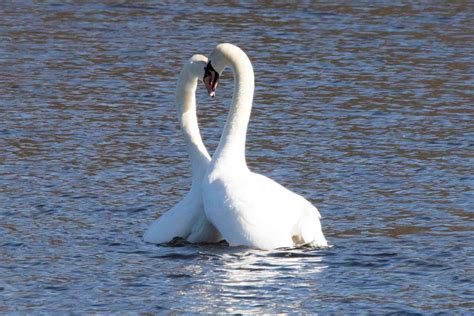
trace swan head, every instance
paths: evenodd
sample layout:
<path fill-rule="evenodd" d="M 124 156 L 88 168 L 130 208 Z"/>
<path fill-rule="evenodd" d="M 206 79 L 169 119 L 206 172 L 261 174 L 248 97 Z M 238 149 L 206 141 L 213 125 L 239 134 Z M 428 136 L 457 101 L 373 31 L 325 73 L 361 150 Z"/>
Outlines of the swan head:
<path fill-rule="evenodd" d="M 205 67 L 206 67 L 208 63 L 208 59 L 206 56 L 199 54 L 195 54 L 189 59 L 188 64 L 189 69 L 190 73 L 193 77 L 202 78 L 204 77 L 205 73 Z"/>
<path fill-rule="evenodd" d="M 231 49 L 237 46 L 230 44 L 224 43 L 216 46 L 209 58 L 209 61 L 205 69 L 205 75 L 203 79 L 210 97 L 214 97 L 220 75 L 229 63 L 229 62 L 225 53 Z"/>
<path fill-rule="evenodd" d="M 178 77 L 175 93 L 176 100 L 180 105 L 183 101 L 182 96 L 186 91 L 190 91 L 194 94 L 198 83 L 203 77 L 205 73 L 204 69 L 208 63 L 208 59 L 205 55 L 195 54 L 184 64 Z"/>
<path fill-rule="evenodd" d="M 205 74 L 203 80 L 206 86 L 208 92 L 211 97 L 214 97 L 218 82 L 220 76 L 224 70 L 227 66 L 232 65 L 232 67 L 235 67 L 237 63 L 240 64 L 243 62 L 247 61 L 251 69 L 251 65 L 246 54 L 239 47 L 229 43 L 222 43 L 217 45 L 209 57 L 209 61 L 205 69 Z"/>

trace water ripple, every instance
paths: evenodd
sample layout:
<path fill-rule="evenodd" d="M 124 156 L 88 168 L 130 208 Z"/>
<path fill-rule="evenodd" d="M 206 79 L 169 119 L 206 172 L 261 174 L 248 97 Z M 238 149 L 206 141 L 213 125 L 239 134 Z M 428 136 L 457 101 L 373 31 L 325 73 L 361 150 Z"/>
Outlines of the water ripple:
<path fill-rule="evenodd" d="M 274 2 L 219 3 L 211 0 L 203 5 L 149 1 L 110 3 L 54 3 L 40 4 L 18 1 L 15 5 L 1 4 L 0 35 L 0 146 L 0 313 L 40 314 L 61 313 L 268 313 L 469 313 L 473 312 L 473 188 L 473 64 L 472 5 L 468 2 L 453 3 L 323 2 L 286 3 Z M 143 243 L 141 237 L 149 222 L 174 205 L 188 189 L 190 166 L 176 118 L 173 93 L 176 75 L 184 61 L 195 53 L 209 54 L 216 42 L 233 42 L 248 52 L 256 73 L 256 93 L 247 141 L 247 159 L 249 166 L 310 199 L 321 210 L 324 231 L 333 247 L 328 249 L 284 249 L 261 251 L 217 245 L 191 245 L 179 242 L 159 247 Z M 227 112 L 233 85 L 231 73 L 225 72 L 217 98 L 210 100 L 203 89 L 197 89 L 198 113 L 204 141 L 211 152 L 216 148 Z"/>

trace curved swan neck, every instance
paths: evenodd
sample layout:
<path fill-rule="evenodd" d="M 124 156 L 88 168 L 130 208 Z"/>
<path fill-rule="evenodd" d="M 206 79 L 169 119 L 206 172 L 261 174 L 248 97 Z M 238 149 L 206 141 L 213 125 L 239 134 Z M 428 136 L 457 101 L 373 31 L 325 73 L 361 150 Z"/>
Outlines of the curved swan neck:
<path fill-rule="evenodd" d="M 183 68 L 179 76 L 175 96 L 178 118 L 192 166 L 192 184 L 200 182 L 210 160 L 210 157 L 203 143 L 199 130 L 196 112 L 196 101 L 195 94 L 198 81 L 198 74 L 200 69 L 195 69 L 199 67 L 203 68 L 203 65 L 195 62 L 191 58 Z"/>
<path fill-rule="evenodd" d="M 228 65 L 232 68 L 235 83 L 232 102 L 225 127 L 215 154 L 214 153 L 216 163 L 224 163 L 231 162 L 234 166 L 239 165 L 246 167 L 245 152 L 246 134 L 251 111 L 254 91 L 254 74 L 252 65 L 247 55 L 239 48 L 231 44 L 219 44 L 210 58 L 210 62 L 216 62 L 217 69 L 223 69 Z"/>

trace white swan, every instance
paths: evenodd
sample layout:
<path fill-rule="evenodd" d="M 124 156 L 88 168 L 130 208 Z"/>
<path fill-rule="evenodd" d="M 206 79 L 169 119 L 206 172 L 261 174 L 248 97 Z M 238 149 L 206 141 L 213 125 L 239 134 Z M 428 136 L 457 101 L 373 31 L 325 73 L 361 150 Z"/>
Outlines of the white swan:
<path fill-rule="evenodd" d="M 164 243 L 169 242 L 176 237 L 181 237 L 192 243 L 206 242 L 217 242 L 222 239 L 219 233 L 207 219 L 204 212 L 201 191 L 201 185 L 203 176 L 210 162 L 210 157 L 202 141 L 199 130 L 196 114 L 196 104 L 195 95 L 198 79 L 203 78 L 205 73 L 204 69 L 208 63 L 208 59 L 202 55 L 194 55 L 184 66 L 179 76 L 176 91 L 176 103 L 179 121 L 184 136 L 188 154 L 190 158 L 192 167 L 192 184 L 191 189 L 183 199 L 158 219 L 152 223 L 144 235 L 144 241 L 151 243 Z"/>
<path fill-rule="evenodd" d="M 236 46 L 228 43 L 218 45 L 209 58 L 209 63 L 206 71 L 213 80 L 204 82 L 210 95 L 214 95 L 220 73 L 229 65 L 233 69 L 235 85 L 232 103 L 225 127 L 218 146 L 203 180 L 202 192 L 206 216 L 220 232 L 225 240 L 232 246 L 241 245 L 261 249 L 270 249 L 308 244 L 314 246 L 328 246 L 321 228 L 319 211 L 301 196 L 285 188 L 267 177 L 252 172 L 248 169 L 245 158 L 246 131 L 251 111 L 254 91 L 254 75 L 251 63 L 246 54 Z"/>

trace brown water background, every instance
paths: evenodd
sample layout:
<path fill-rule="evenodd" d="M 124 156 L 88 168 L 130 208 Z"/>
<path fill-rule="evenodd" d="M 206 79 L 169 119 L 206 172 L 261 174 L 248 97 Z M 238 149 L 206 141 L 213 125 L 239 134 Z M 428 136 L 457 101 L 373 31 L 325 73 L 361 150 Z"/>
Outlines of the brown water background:
<path fill-rule="evenodd" d="M 199 4 L 170 1 L 3 1 L 0 5 L 0 313 L 189 312 L 277 312 L 330 313 L 366 312 L 461 313 L 474 312 L 474 123 L 474 4 L 470 1 L 403 1 L 272 2 L 206 1 Z M 185 60 L 195 53 L 209 54 L 219 42 L 231 42 L 243 48 L 252 59 L 256 75 L 256 93 L 247 141 L 248 166 L 308 198 L 322 212 L 324 232 L 333 247 L 325 250 L 293 250 L 259 251 L 221 246 L 156 247 L 140 240 L 149 223 L 179 200 L 189 188 L 190 165 L 178 126 L 173 101 L 176 76 Z M 203 139 L 212 154 L 224 124 L 233 85 L 230 72 L 224 73 L 217 98 L 210 100 L 201 86 L 198 92 L 199 115 Z"/>

